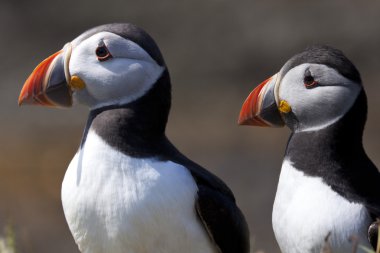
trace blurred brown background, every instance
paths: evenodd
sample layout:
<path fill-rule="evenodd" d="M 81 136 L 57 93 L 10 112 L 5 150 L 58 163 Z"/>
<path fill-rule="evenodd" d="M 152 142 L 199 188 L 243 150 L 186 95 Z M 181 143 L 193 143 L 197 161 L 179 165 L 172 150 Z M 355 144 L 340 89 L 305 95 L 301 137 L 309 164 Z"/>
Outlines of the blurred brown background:
<path fill-rule="evenodd" d="M 279 252 L 271 227 L 271 211 L 283 154 L 289 133 L 287 129 L 269 129 L 245 127 L 238 127 L 236 123 L 241 104 L 251 90 L 260 82 L 279 70 L 283 63 L 295 53 L 314 43 L 324 43 L 342 49 L 360 70 L 368 94 L 369 114 L 365 135 L 365 146 L 371 158 L 380 166 L 380 98 L 379 74 L 380 66 L 380 1 L 321 0 L 317 1 L 293 0 L 264 0 L 260 1 L 246 0 L 171 0 L 149 1 L 115 0 L 109 1 L 89 0 L 50 1 L 46 0 L 0 0 L 0 115 L 1 119 L 0 144 L 0 227 L 11 222 L 15 228 L 19 253 L 78 252 L 64 219 L 60 199 L 60 187 L 67 166 L 77 149 L 87 115 L 87 109 L 77 106 L 69 110 L 61 110 L 36 107 L 17 107 L 17 98 L 24 81 L 38 63 L 87 29 L 100 24 L 114 22 L 132 22 L 145 29 L 154 37 L 161 49 L 171 73 L 173 88 L 173 103 L 167 133 L 171 139 L 184 153 L 222 178 L 232 188 L 243 211 L 246 215 L 252 235 L 252 249 L 273 253 Z"/>

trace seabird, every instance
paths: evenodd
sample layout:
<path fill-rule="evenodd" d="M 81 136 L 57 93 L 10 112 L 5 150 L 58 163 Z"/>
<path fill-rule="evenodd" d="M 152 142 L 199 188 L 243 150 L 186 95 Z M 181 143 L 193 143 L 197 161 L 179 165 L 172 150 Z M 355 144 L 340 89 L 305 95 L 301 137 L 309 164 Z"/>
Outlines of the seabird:
<path fill-rule="evenodd" d="M 218 253 L 249 253 L 248 227 L 243 215 L 237 206 L 233 194 L 224 182 L 208 171 L 181 154 L 166 137 L 165 132 L 171 101 L 171 86 L 169 73 L 159 49 L 153 39 L 143 30 L 131 24 L 107 24 L 88 30 L 38 65 L 26 81 L 19 97 L 19 104 L 36 104 L 53 107 L 70 107 L 74 101 L 90 108 L 88 120 L 79 149 L 72 160 L 66 172 L 62 186 L 62 200 L 65 217 L 74 238 L 81 252 L 86 253 Z"/>
<path fill-rule="evenodd" d="M 273 208 L 272 223 L 276 238 L 283 253 L 320 253 L 327 236 L 333 253 L 352 252 L 351 236 L 355 236 L 362 246 L 376 247 L 378 224 L 375 220 L 380 217 L 380 173 L 365 153 L 362 142 L 362 138 L 367 112 L 366 96 L 358 70 L 344 55 L 341 51 L 327 46 L 313 46 L 289 59 L 279 72 L 265 81 L 252 91 L 244 103 L 239 118 L 239 124 L 246 125 L 280 127 L 286 125 L 292 132 L 287 145 Z"/>

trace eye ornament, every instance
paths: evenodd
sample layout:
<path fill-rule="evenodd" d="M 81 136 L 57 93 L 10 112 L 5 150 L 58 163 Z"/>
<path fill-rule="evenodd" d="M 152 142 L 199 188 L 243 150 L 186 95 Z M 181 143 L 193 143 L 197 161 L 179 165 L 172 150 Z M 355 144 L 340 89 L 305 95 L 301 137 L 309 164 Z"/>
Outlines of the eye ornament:
<path fill-rule="evenodd" d="M 312 88 L 316 87 L 318 84 L 318 83 L 311 74 L 309 70 L 308 69 L 305 73 L 304 82 L 305 87 L 309 89 Z"/>
<path fill-rule="evenodd" d="M 105 61 L 111 58 L 112 58 L 112 56 L 107 47 L 103 44 L 104 45 L 100 45 L 97 47 L 95 52 L 98 60 L 101 61 Z"/>

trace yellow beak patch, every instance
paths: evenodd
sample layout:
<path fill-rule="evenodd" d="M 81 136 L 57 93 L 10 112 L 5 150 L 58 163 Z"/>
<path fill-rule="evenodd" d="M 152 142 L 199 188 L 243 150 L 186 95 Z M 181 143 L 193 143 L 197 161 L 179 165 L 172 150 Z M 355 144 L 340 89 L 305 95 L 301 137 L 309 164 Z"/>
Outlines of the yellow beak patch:
<path fill-rule="evenodd" d="M 292 108 L 291 110 L 291 107 L 287 101 L 283 100 L 281 100 L 278 107 L 279 111 L 286 114 L 290 112 L 291 112 Z"/>
<path fill-rule="evenodd" d="M 86 86 L 85 82 L 79 77 L 77 76 L 72 76 L 70 82 L 69 86 L 73 89 L 76 90 L 80 90 L 85 88 Z"/>

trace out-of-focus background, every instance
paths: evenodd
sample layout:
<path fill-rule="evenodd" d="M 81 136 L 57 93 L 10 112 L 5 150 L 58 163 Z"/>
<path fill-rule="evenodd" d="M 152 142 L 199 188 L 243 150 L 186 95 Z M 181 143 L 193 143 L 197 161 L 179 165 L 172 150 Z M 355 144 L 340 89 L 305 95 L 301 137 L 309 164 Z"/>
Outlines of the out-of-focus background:
<path fill-rule="evenodd" d="M 0 0 L 0 185 L 0 228 L 12 223 L 15 231 L 18 251 L 24 253 L 57 253 L 78 252 L 65 221 L 60 200 L 60 187 L 66 169 L 78 146 L 88 111 L 80 105 L 67 110 L 50 109 L 39 107 L 17 107 L 17 99 L 22 85 L 35 66 L 46 57 L 60 49 L 63 45 L 91 27 L 105 23 L 118 22 L 132 22 L 143 28 L 154 37 L 160 47 L 170 71 L 173 85 L 173 101 L 167 133 L 170 138 L 184 153 L 222 178 L 234 191 L 239 205 L 245 214 L 251 230 L 253 251 L 263 250 L 272 253 L 279 252 L 271 227 L 271 211 L 285 146 L 289 133 L 287 129 L 268 129 L 236 126 L 237 117 L 242 103 L 252 88 L 279 70 L 287 59 L 311 44 L 324 43 L 342 49 L 360 70 L 368 96 L 369 114 L 364 139 L 366 150 L 375 163 L 380 167 L 380 1 L 328 0 L 311 1 L 299 0 L 265 0 L 260 1 L 244 0 L 170 0 L 150 1 L 114 0 L 110 1 L 88 0 L 49 1 L 45 0 Z"/>

